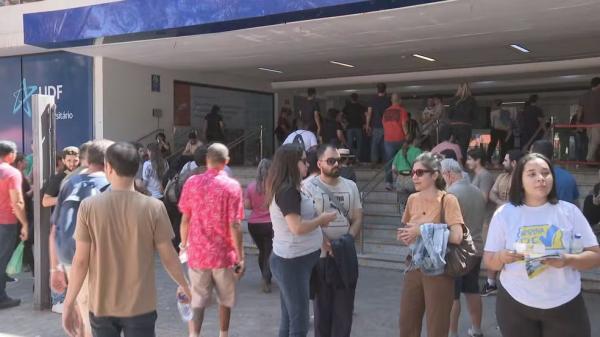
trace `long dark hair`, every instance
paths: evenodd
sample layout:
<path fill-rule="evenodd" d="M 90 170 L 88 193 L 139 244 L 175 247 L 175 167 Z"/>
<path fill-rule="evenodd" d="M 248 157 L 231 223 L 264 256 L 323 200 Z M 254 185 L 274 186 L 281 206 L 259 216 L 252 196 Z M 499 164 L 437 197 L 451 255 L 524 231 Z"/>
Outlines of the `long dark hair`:
<path fill-rule="evenodd" d="M 531 153 L 522 157 L 518 162 L 513 173 L 509 193 L 509 202 L 515 206 L 521 206 L 525 204 L 525 192 L 523 184 L 523 176 L 525 165 L 530 161 L 536 159 L 541 159 L 546 162 L 546 163 L 550 169 L 551 174 L 553 178 L 552 188 L 547 197 L 549 203 L 554 205 L 558 203 L 558 200 L 556 188 L 556 179 L 552 164 L 548 158 L 541 154 L 537 153 Z"/>
<path fill-rule="evenodd" d="M 441 160 L 443 159 L 440 155 L 429 152 L 424 152 L 416 158 L 414 163 L 420 162 L 424 166 L 429 170 L 433 171 L 433 173 L 437 172 L 438 176 L 435 181 L 435 187 L 441 191 L 445 191 L 446 187 L 446 183 L 442 175 L 441 170 Z"/>
<path fill-rule="evenodd" d="M 259 194 L 263 194 L 265 191 L 265 184 L 268 172 L 271 165 L 271 160 L 267 159 L 262 159 L 259 164 L 257 169 L 256 188 L 256 192 Z"/>
<path fill-rule="evenodd" d="M 148 146 L 148 150 L 150 153 L 150 159 L 152 168 L 158 179 L 161 180 L 166 172 L 167 168 L 166 161 L 163 157 L 158 144 L 154 143 L 150 143 Z"/>
<path fill-rule="evenodd" d="M 291 187 L 300 189 L 301 178 L 298 166 L 298 161 L 301 160 L 304 150 L 299 144 L 286 144 L 278 148 L 274 155 L 271 166 L 269 169 L 265 185 L 265 200 L 269 205 L 277 193 L 282 190 Z"/>

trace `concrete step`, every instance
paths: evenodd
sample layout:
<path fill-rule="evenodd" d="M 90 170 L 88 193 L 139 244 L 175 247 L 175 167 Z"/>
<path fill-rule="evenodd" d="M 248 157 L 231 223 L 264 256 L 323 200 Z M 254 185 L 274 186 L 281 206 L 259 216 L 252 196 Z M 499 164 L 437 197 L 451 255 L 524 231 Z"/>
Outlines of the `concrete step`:
<path fill-rule="evenodd" d="M 394 237 L 387 239 L 378 239 L 374 240 L 365 238 L 362 244 L 362 253 L 371 254 L 385 254 L 394 255 L 400 257 L 404 259 L 407 255 L 409 250 L 408 247 L 403 245 L 399 242 Z"/>
<path fill-rule="evenodd" d="M 395 239 L 397 234 L 397 230 L 398 226 L 392 225 L 366 225 L 363 229 L 363 233 L 365 240 L 376 240 Z"/>
<path fill-rule="evenodd" d="M 366 197 L 364 201 L 366 203 L 396 203 L 397 201 L 397 196 L 396 192 L 392 192 L 383 190 L 385 191 L 373 191 L 369 193 Z"/>
<path fill-rule="evenodd" d="M 377 214 L 381 214 L 400 215 L 399 210 L 399 206 L 395 201 L 392 203 L 378 203 L 366 202 L 363 204 L 363 208 L 364 212 L 372 213 Z"/>
<path fill-rule="evenodd" d="M 401 218 L 400 214 L 396 213 L 373 213 L 366 209 L 364 215 L 363 224 L 374 225 L 382 225 L 399 226 L 401 222 Z"/>

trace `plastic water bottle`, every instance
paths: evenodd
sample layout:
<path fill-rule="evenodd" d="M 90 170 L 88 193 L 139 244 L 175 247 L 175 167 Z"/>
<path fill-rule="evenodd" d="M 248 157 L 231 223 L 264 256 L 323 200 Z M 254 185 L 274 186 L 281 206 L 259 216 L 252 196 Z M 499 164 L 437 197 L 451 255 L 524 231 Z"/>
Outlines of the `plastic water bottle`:
<path fill-rule="evenodd" d="M 570 253 L 573 254 L 578 254 L 582 252 L 583 252 L 583 248 L 582 235 L 579 233 L 575 233 L 571 242 Z"/>
<path fill-rule="evenodd" d="M 188 322 L 192 320 L 193 316 L 193 311 L 190 304 L 188 303 L 184 303 L 184 301 L 189 301 L 189 300 L 185 294 L 178 294 L 177 299 L 177 307 L 180 314 L 180 316 L 183 322 Z"/>

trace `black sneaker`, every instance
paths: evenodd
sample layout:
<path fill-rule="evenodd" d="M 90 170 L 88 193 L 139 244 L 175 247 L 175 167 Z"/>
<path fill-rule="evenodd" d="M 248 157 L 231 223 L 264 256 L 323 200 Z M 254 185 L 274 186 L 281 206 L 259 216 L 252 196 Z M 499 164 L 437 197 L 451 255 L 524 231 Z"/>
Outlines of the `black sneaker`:
<path fill-rule="evenodd" d="M 482 290 L 481 291 L 481 296 L 486 297 L 491 295 L 495 295 L 497 293 L 497 289 L 498 290 L 496 285 L 490 285 L 486 280 L 486 282 L 484 285 Z"/>
<path fill-rule="evenodd" d="M 17 282 L 19 280 L 17 279 L 7 275 L 6 278 L 6 282 L 11 283 Z"/>
<path fill-rule="evenodd" d="M 20 305 L 21 301 L 20 299 L 13 299 L 9 297 L 6 298 L 6 299 L 0 302 L 0 309 L 5 309 L 15 307 Z"/>

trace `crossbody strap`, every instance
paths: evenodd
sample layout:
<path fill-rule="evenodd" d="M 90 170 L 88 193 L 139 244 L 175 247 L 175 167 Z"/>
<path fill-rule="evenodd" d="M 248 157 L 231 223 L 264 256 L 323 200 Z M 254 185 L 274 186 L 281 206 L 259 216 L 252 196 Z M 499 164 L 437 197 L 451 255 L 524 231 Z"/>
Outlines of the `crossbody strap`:
<path fill-rule="evenodd" d="M 350 221 L 349 216 L 348 218 L 349 212 L 349 211 L 345 209 L 345 208 L 333 194 L 331 191 L 326 185 L 321 182 L 318 176 L 311 178 L 310 182 L 314 185 L 318 187 L 324 192 L 327 194 L 330 200 L 337 209 L 341 212 L 344 217 Z"/>
<path fill-rule="evenodd" d="M 440 222 L 442 223 L 446 223 L 445 218 L 445 212 L 444 201 L 447 194 L 448 193 L 444 193 L 441 200 L 440 218 Z"/>

